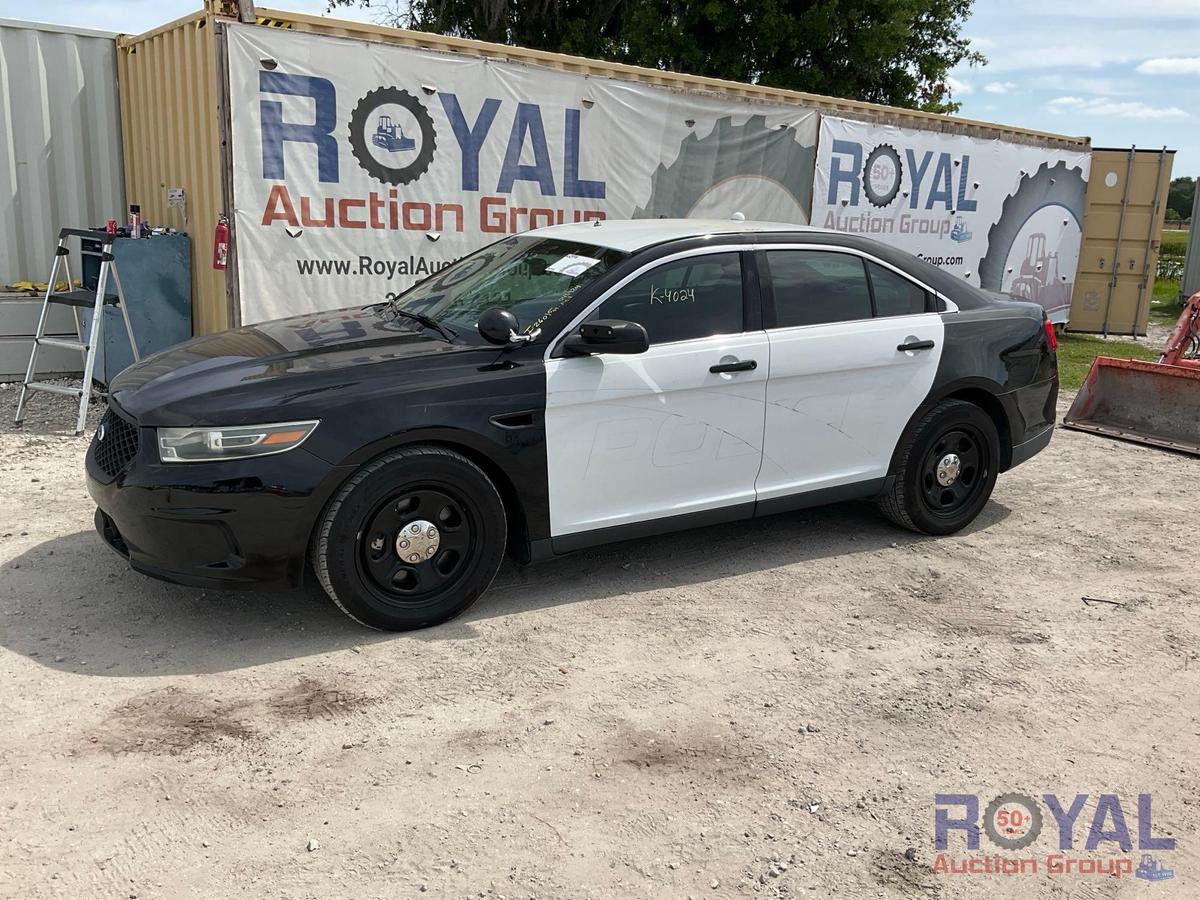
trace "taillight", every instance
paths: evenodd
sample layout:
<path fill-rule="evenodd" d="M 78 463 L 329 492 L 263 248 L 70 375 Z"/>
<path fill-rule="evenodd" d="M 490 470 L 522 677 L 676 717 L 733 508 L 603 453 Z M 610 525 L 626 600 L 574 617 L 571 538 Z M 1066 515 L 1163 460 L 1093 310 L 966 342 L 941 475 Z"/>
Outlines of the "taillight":
<path fill-rule="evenodd" d="M 1050 351 L 1056 351 L 1058 344 L 1057 337 L 1055 332 L 1054 325 L 1048 318 L 1044 318 L 1043 324 L 1049 345 Z"/>

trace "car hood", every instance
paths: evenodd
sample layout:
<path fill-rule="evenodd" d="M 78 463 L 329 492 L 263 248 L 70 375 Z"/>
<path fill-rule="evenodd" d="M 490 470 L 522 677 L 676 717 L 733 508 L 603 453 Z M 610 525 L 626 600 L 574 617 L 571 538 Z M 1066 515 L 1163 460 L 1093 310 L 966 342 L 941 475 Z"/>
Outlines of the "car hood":
<path fill-rule="evenodd" d="M 377 375 L 382 365 L 393 375 L 397 365 L 417 370 L 449 355 L 486 352 L 486 348 L 450 342 L 410 321 L 381 315 L 374 306 L 292 317 L 200 337 L 145 358 L 122 372 L 110 385 L 110 397 L 115 405 L 145 424 L 238 424 L 245 414 L 257 415 L 269 408 L 287 416 L 286 407 L 296 407 L 304 398 Z"/>

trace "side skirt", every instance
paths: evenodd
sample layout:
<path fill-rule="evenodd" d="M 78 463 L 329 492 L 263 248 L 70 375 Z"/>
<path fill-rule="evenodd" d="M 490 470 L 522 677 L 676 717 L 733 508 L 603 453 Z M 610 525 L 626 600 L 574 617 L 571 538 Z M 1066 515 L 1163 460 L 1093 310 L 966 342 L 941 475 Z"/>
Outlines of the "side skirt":
<path fill-rule="evenodd" d="M 757 502 L 755 512 L 755 517 L 771 515 L 796 510 L 877 496 L 883 489 L 887 478 L 879 478 L 855 483 L 820 489 Z"/>
<path fill-rule="evenodd" d="M 886 482 L 885 477 L 846 485 L 820 489 L 758 502 L 743 503 L 700 512 L 659 518 L 623 525 L 580 532 L 531 542 L 531 562 L 541 561 L 591 547 L 771 515 L 807 508 L 873 497 L 880 493 Z"/>

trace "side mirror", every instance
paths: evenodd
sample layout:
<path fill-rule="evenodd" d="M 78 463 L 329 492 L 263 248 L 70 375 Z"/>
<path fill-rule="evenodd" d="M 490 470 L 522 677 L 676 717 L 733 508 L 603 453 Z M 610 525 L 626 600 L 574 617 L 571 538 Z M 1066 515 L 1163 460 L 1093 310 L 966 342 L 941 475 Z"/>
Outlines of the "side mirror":
<path fill-rule="evenodd" d="M 615 320 L 598 320 L 583 323 L 577 333 L 569 336 L 564 343 L 564 348 L 567 352 L 578 355 L 601 353 L 628 354 L 639 354 L 645 352 L 649 347 L 648 335 L 644 327 L 637 322 Z"/>
<path fill-rule="evenodd" d="M 480 335 L 491 344 L 506 345 L 510 344 L 519 327 L 519 322 L 513 313 L 505 309 L 494 307 L 486 310 L 479 317 L 477 324 L 477 329 Z"/>

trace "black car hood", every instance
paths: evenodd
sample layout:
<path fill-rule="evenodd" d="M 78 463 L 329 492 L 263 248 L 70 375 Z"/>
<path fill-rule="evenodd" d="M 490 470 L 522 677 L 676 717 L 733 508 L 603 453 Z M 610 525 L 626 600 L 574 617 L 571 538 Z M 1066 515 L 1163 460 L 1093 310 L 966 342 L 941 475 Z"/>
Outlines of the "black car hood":
<path fill-rule="evenodd" d="M 383 364 L 392 375 L 399 367 L 417 372 L 447 356 L 468 353 L 496 353 L 494 348 L 450 342 L 413 322 L 380 314 L 375 307 L 290 317 L 197 338 L 148 357 L 125 370 L 110 384 L 110 396 L 114 404 L 146 425 L 211 424 L 215 418 L 226 424 L 237 424 L 243 413 L 259 413 L 265 409 L 280 409 L 294 403 L 298 398 L 371 376 Z"/>

